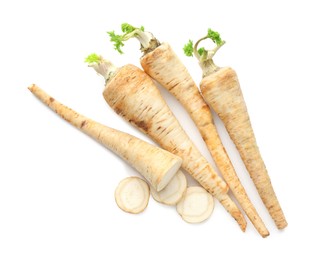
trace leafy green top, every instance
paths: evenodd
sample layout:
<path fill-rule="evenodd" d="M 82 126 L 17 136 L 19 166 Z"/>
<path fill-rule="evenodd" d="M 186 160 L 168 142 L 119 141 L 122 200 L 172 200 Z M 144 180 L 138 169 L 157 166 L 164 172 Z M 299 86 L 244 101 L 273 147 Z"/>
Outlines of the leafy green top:
<path fill-rule="evenodd" d="M 102 58 L 101 56 L 95 53 L 93 53 L 91 54 L 85 58 L 85 62 L 91 65 L 91 64 L 96 63 L 97 63 L 101 62 Z"/>
<path fill-rule="evenodd" d="M 222 40 L 220 35 L 218 32 L 211 30 L 213 29 L 208 29 L 207 35 L 201 38 L 200 38 L 194 45 L 192 40 L 191 40 L 186 44 L 185 44 L 183 49 L 186 56 L 190 56 L 188 57 L 194 56 L 198 59 L 199 63 L 203 70 L 203 75 L 206 76 L 219 69 L 220 68 L 216 66 L 213 61 L 213 57 L 219 49 L 219 48 L 225 44 L 225 41 Z M 215 48 L 209 50 L 204 48 L 205 47 L 198 48 L 198 45 L 203 41 L 207 39 L 211 39 L 216 45 Z"/>
<path fill-rule="evenodd" d="M 215 43 L 217 44 L 215 45 L 221 45 L 223 41 L 222 40 L 219 33 L 214 31 L 209 28 L 208 31 L 207 37 L 213 41 Z"/>
<path fill-rule="evenodd" d="M 91 54 L 85 58 L 85 62 L 89 64 L 89 67 L 93 67 L 96 72 L 104 77 L 106 83 L 116 74 L 117 70 L 117 68 L 108 60 L 103 59 L 103 57 L 102 56 L 95 53 L 93 53 Z"/>
<path fill-rule="evenodd" d="M 144 27 L 142 26 L 139 28 L 137 28 L 127 23 L 123 23 L 121 26 L 121 28 L 122 32 L 127 33 L 132 33 L 134 30 L 139 29 L 144 32 Z"/>
<path fill-rule="evenodd" d="M 191 40 L 189 40 L 187 44 L 185 44 L 183 48 L 185 55 L 189 57 L 193 57 L 193 50 L 194 52 L 193 47 L 193 41 Z"/>
<path fill-rule="evenodd" d="M 121 31 L 124 33 L 120 35 L 118 34 L 117 34 L 113 31 L 108 32 L 109 38 L 110 36 L 110 41 L 113 42 L 114 48 L 116 50 L 121 54 L 123 54 L 123 52 L 121 48 L 124 46 L 124 42 L 130 39 L 131 38 L 137 38 L 140 42 L 141 46 L 141 50 L 145 53 L 150 52 L 148 51 L 152 50 L 158 46 L 159 46 L 159 43 L 155 37 L 149 32 L 145 32 L 143 25 L 138 28 L 131 25 L 127 23 L 123 23 L 121 26 Z"/>

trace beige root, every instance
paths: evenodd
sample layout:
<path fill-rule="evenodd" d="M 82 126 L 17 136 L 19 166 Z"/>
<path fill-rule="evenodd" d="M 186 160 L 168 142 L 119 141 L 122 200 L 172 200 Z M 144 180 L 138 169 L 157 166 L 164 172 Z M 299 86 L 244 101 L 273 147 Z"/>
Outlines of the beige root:
<path fill-rule="evenodd" d="M 145 177 L 152 187 L 159 191 L 163 189 L 175 175 L 181 166 L 182 160 L 181 158 L 171 153 L 128 134 L 108 127 L 94 121 L 76 112 L 60 103 L 34 84 L 28 88 L 34 95 L 64 119 L 82 131 L 102 144 L 125 160 L 140 173 Z"/>
<path fill-rule="evenodd" d="M 222 120 L 231 138 L 235 144 L 248 171 L 259 193 L 261 198 L 278 228 L 283 229 L 288 225 L 273 188 L 266 168 L 257 145 L 255 137 L 240 86 L 235 71 L 230 68 L 223 68 L 218 71 L 204 78 L 201 82 L 201 91 L 207 103 L 212 107 Z"/>
<path fill-rule="evenodd" d="M 164 43 L 153 51 L 145 55 L 141 59 L 141 64 L 145 72 L 159 83 L 173 95 L 184 107 L 190 115 L 198 128 L 204 141 L 216 164 L 240 205 L 259 233 L 264 237 L 268 236 L 269 232 L 266 227 L 249 198 L 237 175 L 226 151 L 221 141 L 213 121 L 210 109 L 200 93 L 198 88 L 184 65 L 173 51 L 169 44 Z"/>

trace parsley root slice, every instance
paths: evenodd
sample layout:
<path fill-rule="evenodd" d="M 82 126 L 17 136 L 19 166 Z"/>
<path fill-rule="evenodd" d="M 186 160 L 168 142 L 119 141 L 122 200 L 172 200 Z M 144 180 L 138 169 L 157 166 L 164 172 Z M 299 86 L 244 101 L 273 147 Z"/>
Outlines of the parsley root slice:
<path fill-rule="evenodd" d="M 192 52 L 198 60 L 203 72 L 203 78 L 200 84 L 200 88 L 205 100 L 214 110 L 222 120 L 231 138 L 235 144 L 246 167 L 257 189 L 262 200 L 279 230 L 287 227 L 287 222 L 284 215 L 271 183 L 270 178 L 259 150 L 251 124 L 250 119 L 240 86 L 236 73 L 233 69 L 227 67 L 221 68 L 215 65 L 213 61 L 213 57 L 217 51 L 225 42 L 221 40 L 220 35 L 209 28 L 207 35 L 196 42 Z M 199 43 L 208 38 L 212 40 L 216 45 L 213 50 L 207 50 L 203 48 L 198 49 Z M 252 218 L 252 222 L 258 220 Z M 192 46 L 192 42 L 188 44 Z"/>
<path fill-rule="evenodd" d="M 151 194 L 154 199 L 159 202 L 168 205 L 176 205 L 182 197 L 187 187 L 187 180 L 183 172 L 182 171 L 178 171 L 177 173 L 168 184 L 162 191 L 158 192 L 152 188 L 151 189 Z"/>
<path fill-rule="evenodd" d="M 154 188 L 159 191 L 165 187 L 177 172 L 181 166 L 182 160 L 181 158 L 171 153 L 128 134 L 108 127 L 92 120 L 76 112 L 60 103 L 37 86 L 33 85 L 28 88 L 33 94 L 60 116 L 86 134 L 93 138 L 125 160 L 141 174 L 150 184 Z"/>
<path fill-rule="evenodd" d="M 148 204 L 150 196 L 150 190 L 149 186 L 145 181 L 140 178 L 136 177 L 127 177 L 120 182 L 117 187 L 115 191 L 115 199 L 117 204 L 119 208 L 126 212 L 136 214 L 143 212 L 146 208 Z"/>
<path fill-rule="evenodd" d="M 201 187 L 194 186 L 192 187 L 188 187 L 183 197 L 178 204 L 176 208 L 182 219 L 189 223 L 199 223 L 204 221 L 208 219 L 211 215 L 213 211 L 214 207 L 214 202 L 213 198 L 206 190 Z"/>
<path fill-rule="evenodd" d="M 100 56 L 98 61 L 89 64 L 99 73 L 104 76 L 106 83 L 103 93 L 103 97 L 111 108 L 119 115 L 146 134 L 163 148 L 183 159 L 182 167 L 208 191 L 216 197 L 230 214 L 236 219 L 242 230 L 246 229 L 246 222 L 241 212 L 228 195 L 228 186 L 218 175 L 192 142 L 175 117 L 169 108 L 152 79 L 144 72 L 134 65 L 125 65 L 109 74 L 106 68 L 110 68 L 107 61 Z"/>

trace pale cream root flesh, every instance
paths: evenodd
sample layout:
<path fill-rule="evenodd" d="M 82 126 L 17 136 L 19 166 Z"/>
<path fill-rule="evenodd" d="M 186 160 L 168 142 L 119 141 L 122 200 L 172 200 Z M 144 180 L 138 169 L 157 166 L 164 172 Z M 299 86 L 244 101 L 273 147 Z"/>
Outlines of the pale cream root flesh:
<path fill-rule="evenodd" d="M 149 185 L 143 180 L 137 177 L 127 177 L 120 182 L 115 191 L 115 198 L 116 202 L 120 209 L 126 212 L 136 214 L 144 211 L 148 204 L 150 193 Z"/>
<path fill-rule="evenodd" d="M 160 181 L 158 185 L 156 187 L 156 191 L 159 192 L 165 189 L 173 178 L 178 175 L 178 170 L 181 166 L 182 162 L 182 160 L 177 160 L 179 161 L 175 162 L 173 166 L 169 168 L 169 170 L 165 173 L 163 177 Z M 163 163 L 163 161 L 159 162 L 162 163 Z M 163 158 L 160 159 L 163 160 Z"/>
<path fill-rule="evenodd" d="M 183 159 L 182 167 L 208 191 L 213 195 L 217 197 L 228 192 L 228 187 L 224 181 L 220 178 L 209 163 L 201 154 L 192 142 L 170 110 L 153 81 L 149 76 L 138 68 L 132 65 L 126 65 L 119 69 L 116 74 L 106 85 L 103 94 L 106 101 L 115 112 L 149 136 L 164 149 L 179 156 Z M 246 222 L 240 211 L 231 199 L 231 203 L 224 204 L 225 209 L 238 221 L 240 226 L 246 226 Z"/>
<path fill-rule="evenodd" d="M 198 128 L 216 164 L 237 200 L 259 233 L 264 237 L 270 234 L 249 198 L 235 171 L 233 166 L 220 139 L 212 118 L 210 108 L 204 100 L 197 86 L 186 68 L 171 48 L 168 43 L 162 43 L 158 48 L 142 57 L 141 64 L 145 72 L 159 83 L 173 95 L 184 107 L 190 115 Z"/>
<path fill-rule="evenodd" d="M 63 105 L 35 85 L 29 87 L 30 91 L 54 111 L 67 121 L 82 131 L 102 144 L 125 160 L 141 174 L 146 178 L 150 185 L 159 191 L 164 188 L 180 168 L 182 162 L 181 158 L 167 151 L 148 143 L 128 134 L 108 127 L 92 120 Z"/>
<path fill-rule="evenodd" d="M 193 223 L 199 223 L 204 221 L 210 217 L 213 211 L 214 207 L 214 202 L 213 198 L 206 190 L 201 187 L 188 187 L 183 197 L 177 205 L 176 210 L 186 222 Z"/>
<path fill-rule="evenodd" d="M 176 174 L 164 189 L 159 192 L 158 192 L 153 188 L 150 189 L 152 197 L 157 201 L 167 205 L 176 205 L 182 197 L 187 187 L 187 181 L 186 177 L 182 171 L 178 171 Z"/>
<path fill-rule="evenodd" d="M 216 72 L 206 77 L 201 82 L 201 91 L 207 103 L 212 107 L 222 120 L 231 138 L 235 144 L 246 167 L 265 205 L 278 228 L 282 229 L 286 227 L 287 223 L 273 188 L 265 165 L 258 148 L 245 103 L 237 77 L 236 73 L 230 68 L 223 68 Z"/>

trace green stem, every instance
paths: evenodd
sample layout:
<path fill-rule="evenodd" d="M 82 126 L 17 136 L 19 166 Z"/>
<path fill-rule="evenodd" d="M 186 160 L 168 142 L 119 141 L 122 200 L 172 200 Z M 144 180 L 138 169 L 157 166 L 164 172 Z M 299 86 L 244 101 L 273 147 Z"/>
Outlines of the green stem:
<path fill-rule="evenodd" d="M 213 57 L 216 53 L 225 43 L 225 41 L 221 41 L 223 42 L 218 45 L 215 45 L 217 46 L 213 49 L 209 51 L 208 52 L 208 57 L 206 58 L 210 59 L 214 58 Z"/>
<path fill-rule="evenodd" d="M 121 49 L 124 45 L 124 42 L 132 38 L 135 38 L 139 40 L 141 46 L 140 49 L 144 55 L 152 51 L 159 46 L 160 46 L 160 42 L 154 37 L 152 33 L 145 31 L 143 26 L 142 25 L 139 29 L 129 24 L 125 23 L 123 24 L 122 25 L 122 32 L 125 33 L 121 35 L 117 35 L 114 31 L 108 32 L 108 33 L 110 37 L 110 41 L 114 43 L 114 46 L 117 51 L 121 54 L 123 53 Z"/>
<path fill-rule="evenodd" d="M 201 56 L 198 52 L 198 45 L 203 41 L 209 38 L 210 37 L 206 36 L 204 37 L 203 37 L 196 42 L 194 46 L 194 54 L 198 60 L 199 62 L 199 64 L 203 72 L 203 77 L 209 76 L 211 74 L 219 70 L 221 68 L 214 63 L 213 58 L 216 53 L 225 43 L 225 41 L 223 41 L 219 44 L 216 45 L 215 48 L 214 48 L 210 50 L 204 50 L 203 54 Z"/>
<path fill-rule="evenodd" d="M 200 42 L 208 38 L 206 35 L 205 37 L 203 37 L 196 42 L 194 46 L 194 54 L 196 58 L 200 61 L 201 57 L 198 51 L 198 46 Z"/>

